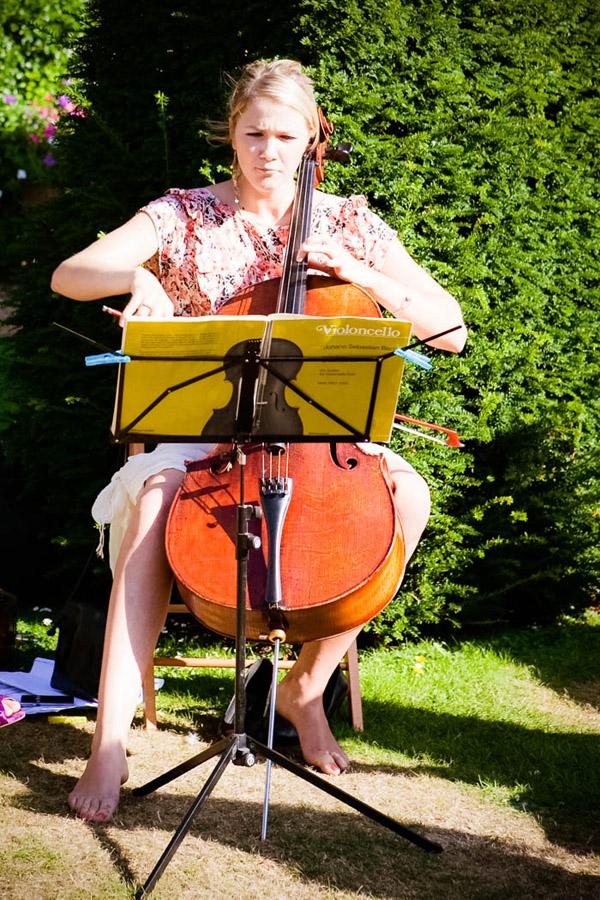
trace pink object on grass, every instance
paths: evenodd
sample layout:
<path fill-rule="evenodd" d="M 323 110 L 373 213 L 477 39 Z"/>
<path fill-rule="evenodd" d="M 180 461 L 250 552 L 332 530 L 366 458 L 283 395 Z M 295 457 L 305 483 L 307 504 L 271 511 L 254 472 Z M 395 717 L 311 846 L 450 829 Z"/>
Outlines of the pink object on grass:
<path fill-rule="evenodd" d="M 0 727 L 12 724 L 24 718 L 25 712 L 23 711 L 19 702 L 13 698 L 5 695 L 0 695 Z"/>

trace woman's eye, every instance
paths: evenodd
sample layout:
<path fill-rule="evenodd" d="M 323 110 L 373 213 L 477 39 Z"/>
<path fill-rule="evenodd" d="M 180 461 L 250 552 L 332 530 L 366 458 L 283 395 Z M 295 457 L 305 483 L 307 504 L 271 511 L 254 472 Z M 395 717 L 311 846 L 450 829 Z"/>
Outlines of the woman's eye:
<path fill-rule="evenodd" d="M 276 136 L 278 140 L 286 142 L 297 140 L 296 136 L 287 134 L 280 134 Z M 262 138 L 266 135 L 264 133 L 259 131 L 253 132 L 247 132 L 246 136 L 253 138 Z"/>

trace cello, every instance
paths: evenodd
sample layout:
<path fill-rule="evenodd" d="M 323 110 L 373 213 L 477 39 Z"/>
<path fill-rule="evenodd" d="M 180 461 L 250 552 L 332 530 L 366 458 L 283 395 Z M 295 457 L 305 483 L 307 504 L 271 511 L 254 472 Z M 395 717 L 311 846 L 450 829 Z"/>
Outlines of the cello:
<path fill-rule="evenodd" d="M 405 561 L 404 540 L 395 510 L 391 482 L 384 456 L 349 443 L 252 444 L 245 446 L 246 502 L 263 508 L 265 515 L 252 521 L 252 529 L 262 548 L 249 556 L 246 604 L 246 636 L 252 640 L 266 640 L 274 629 L 288 641 L 302 643 L 339 634 L 366 623 L 392 600 L 401 582 Z M 181 597 L 195 617 L 211 630 L 230 637 L 236 635 L 236 511 L 240 498 L 238 467 L 230 446 L 220 445 L 211 456 L 190 464 L 170 511 L 166 535 L 167 554 Z M 377 303 L 367 290 L 336 278 L 308 274 L 306 260 L 298 261 L 298 251 L 310 234 L 313 190 L 322 181 L 324 158 L 340 158 L 340 151 L 326 148 L 333 127 L 322 116 L 320 140 L 316 148 L 305 153 L 299 166 L 288 241 L 281 277 L 256 284 L 231 299 L 220 308 L 219 315 L 268 315 L 275 312 L 321 316 L 353 316 L 382 317 Z M 278 424 L 293 412 L 287 404 L 282 383 L 262 370 L 257 388 L 260 426 L 268 434 L 278 434 Z M 265 355 L 277 354 L 277 347 L 267 346 Z"/>

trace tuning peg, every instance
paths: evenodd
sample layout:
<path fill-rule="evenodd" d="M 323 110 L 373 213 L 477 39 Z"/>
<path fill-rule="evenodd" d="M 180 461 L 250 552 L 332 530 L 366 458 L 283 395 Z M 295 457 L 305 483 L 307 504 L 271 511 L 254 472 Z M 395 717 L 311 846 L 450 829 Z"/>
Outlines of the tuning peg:
<path fill-rule="evenodd" d="M 335 147 L 328 148 L 325 154 L 325 158 L 328 160 L 338 162 L 344 164 L 348 164 L 350 161 L 350 157 L 353 147 L 352 143 L 341 143 Z"/>

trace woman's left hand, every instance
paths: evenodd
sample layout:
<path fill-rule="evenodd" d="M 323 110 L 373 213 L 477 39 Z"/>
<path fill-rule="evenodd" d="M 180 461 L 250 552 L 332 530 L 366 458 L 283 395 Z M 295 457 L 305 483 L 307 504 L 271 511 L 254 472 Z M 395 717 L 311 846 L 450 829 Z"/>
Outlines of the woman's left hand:
<path fill-rule="evenodd" d="M 298 255 L 297 262 L 306 259 L 309 268 L 321 271 L 330 276 L 334 276 L 348 282 L 362 285 L 368 277 L 369 270 L 367 265 L 354 257 L 344 248 L 331 239 L 318 237 L 311 237 L 301 247 Z"/>

